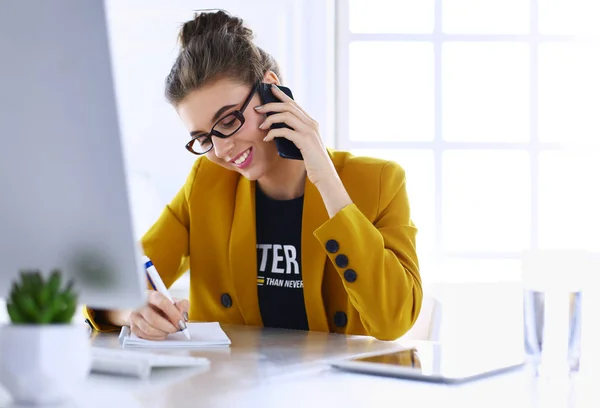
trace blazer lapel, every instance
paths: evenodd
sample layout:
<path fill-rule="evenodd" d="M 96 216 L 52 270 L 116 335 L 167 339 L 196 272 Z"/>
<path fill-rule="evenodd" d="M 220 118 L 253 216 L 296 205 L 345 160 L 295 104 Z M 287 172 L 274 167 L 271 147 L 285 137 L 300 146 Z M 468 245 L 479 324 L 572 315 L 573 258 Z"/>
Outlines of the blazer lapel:
<path fill-rule="evenodd" d="M 326 259 L 326 255 L 320 243 L 314 235 L 314 231 L 324 223 L 329 217 L 321 196 L 318 190 L 307 178 L 305 188 L 302 223 L 301 254 L 302 271 L 305 303 L 310 331 L 329 331 L 326 313 L 322 296 L 322 285 Z"/>
<path fill-rule="evenodd" d="M 249 325 L 262 326 L 263 324 L 259 308 L 257 288 L 257 263 L 256 240 L 255 195 L 255 184 L 244 177 L 240 177 L 238 182 L 230 241 L 229 252 L 230 272 L 235 292 L 233 300 L 238 302 L 239 309 L 244 319 L 245 323 Z"/>
<path fill-rule="evenodd" d="M 258 302 L 257 281 L 256 223 L 255 210 L 255 183 L 241 176 L 237 188 L 229 251 L 230 272 L 235 292 L 233 300 L 239 302 L 239 308 L 246 324 L 259 326 L 263 325 Z M 301 256 L 303 283 L 306 310 L 310 330 L 329 332 L 329 327 L 322 295 L 322 283 L 327 257 L 320 243 L 314 235 L 314 231 L 329 219 L 319 190 L 306 178 L 302 219 L 301 250 Z"/>

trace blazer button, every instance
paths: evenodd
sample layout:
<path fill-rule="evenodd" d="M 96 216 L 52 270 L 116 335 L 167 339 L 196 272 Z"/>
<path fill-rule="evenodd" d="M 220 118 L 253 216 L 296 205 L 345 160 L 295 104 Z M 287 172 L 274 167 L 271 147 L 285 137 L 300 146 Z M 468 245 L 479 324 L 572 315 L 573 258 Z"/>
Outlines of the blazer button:
<path fill-rule="evenodd" d="M 326 242 L 326 250 L 330 253 L 336 253 L 339 249 L 339 243 L 335 240 L 331 239 Z"/>
<path fill-rule="evenodd" d="M 342 312 L 343 311 L 339 311 L 335 313 L 334 318 L 334 324 L 338 327 L 345 327 L 347 324 L 347 317 L 346 313 Z"/>
<path fill-rule="evenodd" d="M 232 300 L 230 295 L 226 293 L 221 295 L 221 302 L 224 307 L 226 308 L 230 308 L 232 305 Z"/>
<path fill-rule="evenodd" d="M 347 281 L 351 283 L 356 281 L 357 277 L 357 276 L 356 272 L 352 269 L 348 269 L 344 271 L 344 277 L 346 280 Z"/>
<path fill-rule="evenodd" d="M 336 265 L 341 268 L 344 268 L 348 266 L 348 259 L 346 255 L 342 254 L 336 256 L 335 261 Z"/>

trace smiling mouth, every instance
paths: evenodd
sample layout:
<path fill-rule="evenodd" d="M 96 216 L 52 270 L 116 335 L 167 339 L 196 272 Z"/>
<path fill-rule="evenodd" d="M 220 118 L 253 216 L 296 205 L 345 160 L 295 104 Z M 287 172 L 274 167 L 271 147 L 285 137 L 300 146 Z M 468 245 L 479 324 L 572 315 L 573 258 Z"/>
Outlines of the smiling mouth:
<path fill-rule="evenodd" d="M 250 156 L 251 154 L 252 148 L 249 148 L 236 157 L 235 159 L 230 161 L 230 163 L 238 167 L 240 167 L 244 165 Z"/>

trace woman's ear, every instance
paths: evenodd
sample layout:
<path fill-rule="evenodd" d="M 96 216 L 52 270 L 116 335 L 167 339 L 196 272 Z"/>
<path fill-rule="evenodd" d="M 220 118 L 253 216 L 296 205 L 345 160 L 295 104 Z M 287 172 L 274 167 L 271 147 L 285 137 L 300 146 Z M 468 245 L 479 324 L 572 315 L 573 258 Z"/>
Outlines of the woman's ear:
<path fill-rule="evenodd" d="M 278 76 L 272 71 L 270 70 L 266 72 L 263 78 L 263 82 L 265 83 L 272 84 L 281 85 Z"/>

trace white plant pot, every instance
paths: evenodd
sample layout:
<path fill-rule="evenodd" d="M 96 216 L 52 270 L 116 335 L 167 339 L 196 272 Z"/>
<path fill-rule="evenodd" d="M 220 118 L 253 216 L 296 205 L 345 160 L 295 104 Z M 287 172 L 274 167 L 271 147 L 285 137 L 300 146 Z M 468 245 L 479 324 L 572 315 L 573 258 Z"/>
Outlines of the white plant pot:
<path fill-rule="evenodd" d="M 77 387 L 81 385 L 88 375 L 91 368 L 91 347 L 88 327 L 83 325 L 66 324 L 46 325 L 24 325 L 8 324 L 0 326 L 0 382 L 17 404 L 53 404 L 66 402 Z"/>

